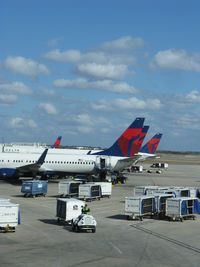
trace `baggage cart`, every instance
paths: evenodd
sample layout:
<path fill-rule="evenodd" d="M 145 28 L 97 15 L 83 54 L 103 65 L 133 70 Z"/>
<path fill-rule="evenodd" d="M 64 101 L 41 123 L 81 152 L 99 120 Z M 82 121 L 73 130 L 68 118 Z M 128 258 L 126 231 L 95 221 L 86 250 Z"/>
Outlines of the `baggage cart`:
<path fill-rule="evenodd" d="M 143 217 L 146 216 L 153 216 L 156 210 L 155 207 L 155 197 L 152 195 L 147 196 L 143 195 L 144 196 L 137 196 L 129 197 L 125 197 L 125 214 L 127 217 L 127 219 L 135 219 L 140 218 L 138 219 L 143 220 Z"/>
<path fill-rule="evenodd" d="M 160 193 L 156 193 L 154 194 L 155 200 L 156 211 L 156 215 L 160 216 L 159 217 L 159 218 L 163 218 L 165 216 L 166 212 L 166 201 L 168 198 L 172 198 L 175 196 L 172 194 L 166 194 Z"/>
<path fill-rule="evenodd" d="M 101 196 L 101 186 L 99 185 L 94 184 L 96 183 L 89 183 L 85 184 L 80 184 L 79 187 L 79 199 L 84 199 L 86 201 L 90 201 L 96 199 L 100 200 Z"/>
<path fill-rule="evenodd" d="M 29 197 L 42 196 L 46 196 L 47 191 L 48 187 L 48 182 L 43 180 L 32 180 L 30 181 L 23 181 L 22 183 L 21 192 L 24 193 L 24 197 Z"/>
<path fill-rule="evenodd" d="M 56 212 L 57 222 L 60 223 L 61 221 L 66 222 L 71 222 L 72 219 L 76 218 L 80 215 L 82 214 L 82 209 L 84 208 L 85 204 L 85 202 L 74 198 L 68 198 L 66 199 L 62 198 L 58 198 L 57 201 L 57 205 Z"/>
<path fill-rule="evenodd" d="M 134 187 L 133 191 L 133 195 L 135 196 L 146 195 L 147 193 L 148 191 L 150 195 L 150 191 L 152 192 L 156 192 L 154 191 L 158 190 L 158 186 L 137 186 L 135 187 Z"/>
<path fill-rule="evenodd" d="M 166 202 L 166 215 L 169 219 L 170 220 L 178 220 L 183 221 L 184 218 L 191 218 L 195 219 L 195 214 L 200 214 L 200 204 L 198 199 L 196 198 L 184 197 L 180 197 L 178 198 L 168 198 Z"/>
<path fill-rule="evenodd" d="M 164 192 L 162 193 L 169 194 L 173 194 L 175 198 L 176 197 L 190 197 L 190 191 L 188 187 L 170 187 L 167 189 L 160 189 L 159 188 L 158 193 Z"/>
<path fill-rule="evenodd" d="M 96 182 L 93 184 L 98 185 L 100 185 L 101 191 L 101 197 L 110 197 L 112 193 L 112 183 L 110 182 Z"/>
<path fill-rule="evenodd" d="M 4 201 L 6 202 L 0 202 L 0 232 L 15 232 L 15 229 L 18 224 L 20 224 L 20 218 L 19 205 L 17 204 L 12 203 L 8 202 Z"/>
<path fill-rule="evenodd" d="M 81 183 L 82 182 L 74 181 L 67 181 L 63 180 L 65 181 L 60 181 L 58 185 L 58 192 L 61 198 L 62 197 L 78 197 L 79 187 L 79 186 Z"/>
<path fill-rule="evenodd" d="M 8 202 L 9 204 L 10 200 L 11 199 L 4 198 L 0 198 L 0 204 L 2 202 L 6 203 L 4 202 Z"/>

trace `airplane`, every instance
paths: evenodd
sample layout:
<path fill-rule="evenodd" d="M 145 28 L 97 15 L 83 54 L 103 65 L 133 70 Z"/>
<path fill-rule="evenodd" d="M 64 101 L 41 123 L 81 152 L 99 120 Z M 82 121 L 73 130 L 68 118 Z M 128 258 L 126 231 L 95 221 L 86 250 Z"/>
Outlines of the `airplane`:
<path fill-rule="evenodd" d="M 11 143 L 9 144 L 0 144 L 0 153 L 8 153 L 12 152 L 19 153 L 37 153 L 41 154 L 44 150 L 44 149 L 50 147 L 45 144 L 35 143 Z M 55 149 L 60 148 L 60 144 L 61 142 L 62 136 L 58 136 L 56 140 L 52 146 L 50 148 L 52 149 L 50 150 L 52 153 L 56 153 L 57 150 Z"/>
<path fill-rule="evenodd" d="M 136 162 L 141 161 L 143 161 L 147 159 L 148 158 L 155 158 L 156 156 L 156 154 L 155 154 L 157 150 L 159 144 L 163 134 L 159 133 L 156 134 L 141 148 L 138 153 L 139 156 Z"/>
<path fill-rule="evenodd" d="M 52 146 L 52 148 L 60 148 L 60 147 L 62 136 L 58 136 L 58 137 Z"/>
<path fill-rule="evenodd" d="M 111 147 L 103 151 L 97 152 L 95 154 L 85 155 L 81 154 L 77 155 L 63 154 L 57 154 L 47 153 L 48 149 L 45 150 L 38 159 L 38 154 L 34 153 L 0 153 L 0 176 L 6 178 L 17 177 L 29 174 L 44 173 L 42 174 L 53 173 L 78 174 L 96 174 L 107 171 L 118 172 L 131 165 L 138 156 L 132 152 L 130 148 L 133 142 L 137 143 L 139 137 L 143 127 L 144 118 L 136 118 L 134 122 L 131 124 Z M 139 152 L 136 149 L 134 152 L 135 153 Z"/>

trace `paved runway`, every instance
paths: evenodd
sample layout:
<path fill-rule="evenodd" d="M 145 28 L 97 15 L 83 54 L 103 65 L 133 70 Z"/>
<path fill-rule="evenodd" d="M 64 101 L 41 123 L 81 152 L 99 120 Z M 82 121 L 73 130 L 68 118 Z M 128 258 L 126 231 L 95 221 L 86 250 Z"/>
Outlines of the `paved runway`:
<path fill-rule="evenodd" d="M 20 192 L 20 185 L 13 185 L 0 180 L 0 197 L 10 198 L 12 202 L 20 204 L 21 216 L 21 225 L 18 226 L 15 233 L 0 233 L 0 267 L 8 266 L 31 267 L 40 266 L 44 267 L 97 266 L 137 266 L 141 267 L 146 266 L 150 267 L 161 266 L 199 266 L 200 258 L 200 216 L 195 220 L 187 220 L 183 222 L 173 222 L 150 219 L 145 219 L 142 221 L 127 221 L 124 215 L 124 197 L 132 195 L 134 185 L 169 185 L 192 186 L 200 187 L 200 165 L 174 165 L 169 165 L 169 169 L 159 174 L 153 173 L 149 174 L 145 173 L 128 175 L 128 180 L 127 184 L 114 186 L 111 199 L 106 198 L 99 201 L 94 201 L 88 204 L 91 210 L 91 214 L 96 218 L 98 224 L 96 233 L 76 233 L 72 232 L 70 227 L 61 225 L 57 225 L 55 214 L 56 214 L 56 198 L 58 195 L 58 184 L 50 181 L 47 197 L 29 198 L 24 198 Z"/>

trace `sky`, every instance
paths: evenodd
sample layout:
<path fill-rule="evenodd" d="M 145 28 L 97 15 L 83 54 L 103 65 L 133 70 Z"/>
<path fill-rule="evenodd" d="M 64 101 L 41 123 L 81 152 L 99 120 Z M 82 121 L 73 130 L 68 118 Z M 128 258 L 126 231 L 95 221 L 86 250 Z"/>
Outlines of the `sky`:
<path fill-rule="evenodd" d="M 109 147 L 128 126 L 133 122 L 136 117 L 145 117 L 145 124 L 150 126 L 145 142 L 158 132 L 164 133 L 159 148 L 161 150 L 188 151 L 200 151 L 200 28 L 200 2 L 195 0 L 150 0 L 47 0 L 1 0 L 0 17 L 0 115 L 1 127 L 0 142 L 36 142 L 52 144 L 58 135 L 62 135 L 62 145 L 68 145 Z"/>

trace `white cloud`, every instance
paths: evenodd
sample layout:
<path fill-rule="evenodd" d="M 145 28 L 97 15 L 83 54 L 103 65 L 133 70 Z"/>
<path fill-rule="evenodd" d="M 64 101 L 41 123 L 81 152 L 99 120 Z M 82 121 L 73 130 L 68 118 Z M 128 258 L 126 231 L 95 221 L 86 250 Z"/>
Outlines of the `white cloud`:
<path fill-rule="evenodd" d="M 95 103 L 92 103 L 91 106 L 94 110 L 102 110 L 106 111 L 111 110 L 117 110 L 115 109 L 122 110 L 136 110 L 134 109 L 143 110 L 149 110 L 149 109 L 153 110 L 157 110 L 161 108 L 163 106 L 162 105 L 159 99 L 152 99 L 142 100 L 135 97 L 132 97 L 127 99 L 123 98 L 117 98 L 111 101 L 101 100 Z"/>
<path fill-rule="evenodd" d="M 63 42 L 63 37 L 56 37 L 58 38 L 54 38 L 48 41 L 48 43 L 47 43 L 49 47 L 54 47 L 58 45 L 62 40 Z"/>
<path fill-rule="evenodd" d="M 89 134 L 89 133 L 93 132 L 93 131 L 92 127 L 82 126 L 78 126 L 77 128 L 78 132 L 85 134 Z"/>
<path fill-rule="evenodd" d="M 61 62 L 76 62 L 80 60 L 81 56 L 81 55 L 80 51 L 76 50 L 69 50 L 62 52 L 58 49 L 55 49 L 45 54 L 44 57 L 50 60 Z"/>
<path fill-rule="evenodd" d="M 21 82 L 14 82 L 10 83 L 1 83 L 0 86 L 0 90 L 8 92 L 12 92 L 20 94 L 30 94 L 32 92 L 30 88 L 23 83 Z"/>
<path fill-rule="evenodd" d="M 3 104 L 12 104 L 16 102 L 17 100 L 17 96 L 16 95 L 8 94 L 0 94 L 0 103 Z"/>
<path fill-rule="evenodd" d="M 102 47 L 105 49 L 114 50 L 112 49 L 121 50 L 128 50 L 138 48 L 144 46 L 144 42 L 142 38 L 134 38 L 130 36 L 124 36 L 124 37 L 111 41 L 110 41 L 103 43 Z"/>
<path fill-rule="evenodd" d="M 15 57 L 9 56 L 11 57 L 7 57 L 4 63 L 7 69 L 8 69 L 16 73 L 17 73 L 33 77 L 35 77 L 41 74 L 45 74 L 45 75 L 49 74 L 49 71 L 47 67 L 43 64 L 41 64 L 31 59 L 22 57 L 21 56 Z"/>
<path fill-rule="evenodd" d="M 14 117 L 16 118 L 12 118 L 9 122 L 9 126 L 12 128 L 26 128 L 24 127 L 32 128 L 36 128 L 37 126 L 37 124 L 33 121 L 35 120 L 30 119 L 26 119 L 19 117 Z"/>
<path fill-rule="evenodd" d="M 50 103 L 40 103 L 39 106 L 40 109 L 44 111 L 48 114 L 51 115 L 56 115 L 57 113 L 57 111 L 55 107 Z"/>
<path fill-rule="evenodd" d="M 120 79 L 124 77 L 128 72 L 128 69 L 126 65 L 121 64 L 117 65 L 111 64 L 102 64 L 90 63 L 87 63 L 83 64 L 79 64 L 77 67 L 78 72 L 82 75 L 91 76 L 89 77 L 104 79 Z"/>
<path fill-rule="evenodd" d="M 122 109 L 144 109 L 146 106 L 146 102 L 142 100 L 140 100 L 134 97 L 132 97 L 128 99 L 116 99 L 114 102 L 114 104 L 118 107 Z"/>
<path fill-rule="evenodd" d="M 74 115 L 72 118 L 72 120 L 80 124 L 82 124 L 86 126 L 92 126 L 93 124 L 91 117 L 90 118 L 89 114 L 85 113 L 86 114 L 82 114 Z"/>
<path fill-rule="evenodd" d="M 200 63 L 199 56 L 192 55 L 186 54 L 188 53 L 184 50 L 168 49 L 170 50 L 161 51 L 156 54 L 151 64 L 152 67 L 156 67 L 170 69 L 176 69 L 188 71 L 200 72 Z"/>
<path fill-rule="evenodd" d="M 200 101 L 200 92 L 196 90 L 191 91 L 189 94 L 186 95 L 185 99 L 190 102 L 193 103 L 199 103 Z"/>
<path fill-rule="evenodd" d="M 86 79 L 80 79 L 72 80 L 60 79 L 54 81 L 54 86 L 60 88 L 67 88 L 71 89 L 75 88 L 80 89 L 85 89 L 85 88 L 89 89 L 93 89 L 110 91 L 120 93 L 133 93 L 137 92 L 137 89 L 134 87 L 129 85 L 125 82 L 114 82 L 111 80 L 90 81 L 89 81 Z"/>

